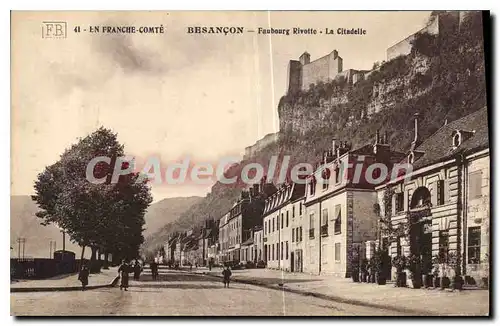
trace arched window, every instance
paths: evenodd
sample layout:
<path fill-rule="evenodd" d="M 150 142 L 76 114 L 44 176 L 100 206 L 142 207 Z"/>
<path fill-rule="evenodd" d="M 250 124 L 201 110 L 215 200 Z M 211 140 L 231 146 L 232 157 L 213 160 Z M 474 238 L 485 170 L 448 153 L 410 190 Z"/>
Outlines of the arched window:
<path fill-rule="evenodd" d="M 324 189 L 328 189 L 329 182 L 330 176 L 330 170 L 329 168 L 325 168 L 322 172 L 322 188 Z"/>
<path fill-rule="evenodd" d="M 460 147 L 461 141 L 461 137 L 460 133 L 457 132 L 454 136 L 453 139 L 453 145 L 454 149 L 458 147 L 459 145 Z"/>
<path fill-rule="evenodd" d="M 309 184 L 309 191 L 311 196 L 313 196 L 315 193 L 316 183 L 316 179 L 313 175 L 310 179 Z"/>
<path fill-rule="evenodd" d="M 413 164 L 414 162 L 414 157 L 415 157 L 413 152 L 411 152 L 408 156 L 408 162 L 409 164 Z"/>

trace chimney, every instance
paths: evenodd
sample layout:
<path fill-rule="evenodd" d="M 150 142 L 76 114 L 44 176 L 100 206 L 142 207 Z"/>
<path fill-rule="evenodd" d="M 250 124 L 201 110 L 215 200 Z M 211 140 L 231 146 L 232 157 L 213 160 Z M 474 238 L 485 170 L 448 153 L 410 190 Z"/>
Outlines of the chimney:
<path fill-rule="evenodd" d="M 387 145 L 388 143 L 388 134 L 387 129 L 384 133 L 384 139 L 383 143 Z"/>
<path fill-rule="evenodd" d="M 377 129 L 375 137 L 375 145 L 378 145 L 379 141 L 380 141 L 380 137 L 379 130 Z"/>
<path fill-rule="evenodd" d="M 418 121 L 419 113 L 415 113 L 414 116 L 415 117 L 414 124 L 414 138 L 413 143 L 415 143 L 415 145 L 418 141 Z"/>

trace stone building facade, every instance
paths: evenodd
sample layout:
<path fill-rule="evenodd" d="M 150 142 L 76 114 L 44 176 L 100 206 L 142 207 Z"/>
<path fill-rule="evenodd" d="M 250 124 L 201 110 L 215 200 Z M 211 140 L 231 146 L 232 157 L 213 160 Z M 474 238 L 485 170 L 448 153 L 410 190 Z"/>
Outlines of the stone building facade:
<path fill-rule="evenodd" d="M 345 142 L 334 142 L 331 150 L 325 152 L 323 162 L 319 163 L 313 175 L 308 178 L 305 200 L 305 216 L 303 220 L 304 238 L 304 272 L 315 274 L 330 274 L 342 277 L 349 277 L 351 273 L 351 255 L 354 250 L 362 246 L 367 240 L 376 240 L 378 219 L 373 207 L 377 202 L 375 186 L 386 181 L 384 175 L 377 175 L 377 170 L 373 170 L 374 164 L 382 164 L 389 168 L 403 157 L 404 153 L 399 153 L 391 150 L 385 140 L 386 137 L 380 138 L 378 132 L 374 144 L 370 144 L 354 150 Z"/>
<path fill-rule="evenodd" d="M 442 259 L 447 263 L 451 253 L 455 253 L 459 258 L 459 270 L 462 275 L 470 276 L 477 283 L 489 270 L 489 258 L 490 170 L 487 108 L 485 108 L 463 118 L 447 124 L 426 140 L 421 142 L 418 135 L 418 122 L 415 123 L 415 139 L 405 160 L 414 167 L 412 172 L 378 187 L 378 198 L 381 216 L 390 216 L 391 229 L 396 230 L 410 221 L 410 231 L 404 236 L 395 237 L 389 233 L 385 233 L 381 240 L 389 245 L 389 251 L 392 256 L 399 254 L 407 256 L 414 254 L 419 255 L 425 268 L 423 272 L 428 273 L 433 260 Z M 447 276 L 452 276 L 456 270 L 445 264 Z M 388 191 L 391 196 L 391 204 L 383 201 Z M 390 214 L 386 214 L 386 209 L 391 209 Z"/>
<path fill-rule="evenodd" d="M 268 268 L 292 271 L 301 270 L 302 254 L 302 250 L 295 242 L 297 229 L 301 216 L 299 213 L 303 211 L 302 206 L 302 202 L 304 195 L 304 184 L 290 183 L 286 183 L 280 187 L 277 191 L 266 199 L 263 215 L 264 256 Z"/>
<path fill-rule="evenodd" d="M 259 229 L 262 225 L 262 215 L 264 208 L 265 198 L 276 189 L 272 183 L 266 183 L 263 177 L 260 183 L 252 185 L 248 190 L 243 190 L 239 199 L 228 212 L 221 219 L 219 223 L 219 236 L 221 243 L 221 250 L 220 255 L 221 261 L 242 261 L 242 244 L 246 242 L 245 254 L 251 241 L 247 241 L 253 236 L 253 232 Z"/>

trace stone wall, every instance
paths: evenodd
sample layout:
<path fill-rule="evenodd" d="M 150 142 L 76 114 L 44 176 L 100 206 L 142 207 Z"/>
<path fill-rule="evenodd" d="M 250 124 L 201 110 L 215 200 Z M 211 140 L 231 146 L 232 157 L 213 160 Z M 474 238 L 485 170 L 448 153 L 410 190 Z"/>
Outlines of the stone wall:
<path fill-rule="evenodd" d="M 301 86 L 302 90 L 308 90 L 311 84 L 316 84 L 321 81 L 326 83 L 327 82 L 334 79 L 343 69 L 343 61 L 341 57 L 339 57 L 337 52 L 333 50 L 333 52 L 308 64 L 302 66 L 302 77 Z"/>

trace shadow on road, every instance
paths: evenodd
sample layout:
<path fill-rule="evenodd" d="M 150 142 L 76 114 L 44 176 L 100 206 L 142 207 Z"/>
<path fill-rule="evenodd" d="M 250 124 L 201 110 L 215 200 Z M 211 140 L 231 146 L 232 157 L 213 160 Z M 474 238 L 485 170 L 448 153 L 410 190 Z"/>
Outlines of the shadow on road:
<path fill-rule="evenodd" d="M 140 282 L 131 285 L 129 290 L 133 291 L 135 287 L 137 289 L 149 289 L 147 288 L 155 289 L 176 289 L 180 290 L 197 289 L 225 289 L 221 282 L 221 285 L 211 284 L 205 284 L 183 283 L 159 283 L 155 284 L 145 283 L 141 284 Z M 235 286 L 234 289 L 241 290 L 252 291 L 256 291 L 255 289 L 245 288 Z M 225 290 L 231 290 L 231 286 L 230 288 Z"/>
<path fill-rule="evenodd" d="M 141 275 L 139 282 L 210 282 L 213 281 L 203 276 L 197 275 L 193 275 L 178 273 L 179 274 L 171 273 L 166 274 L 160 274 L 156 280 L 153 280 L 151 275 L 145 274 Z"/>

